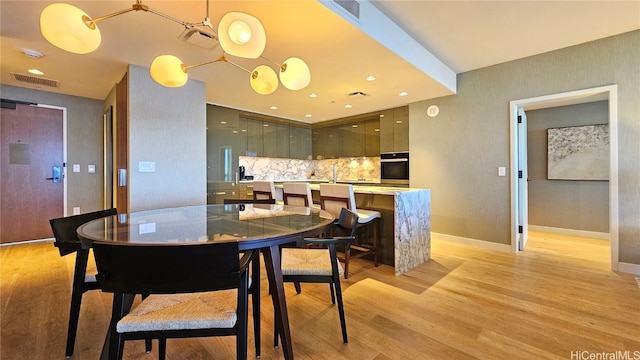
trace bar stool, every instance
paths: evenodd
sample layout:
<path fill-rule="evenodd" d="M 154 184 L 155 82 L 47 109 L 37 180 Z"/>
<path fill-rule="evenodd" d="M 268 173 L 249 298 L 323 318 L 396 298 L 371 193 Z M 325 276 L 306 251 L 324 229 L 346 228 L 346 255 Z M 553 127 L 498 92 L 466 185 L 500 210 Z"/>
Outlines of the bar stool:
<path fill-rule="evenodd" d="M 273 181 L 253 181 L 253 200 L 269 200 L 273 199 L 276 200 L 276 193 L 275 186 Z"/>
<path fill-rule="evenodd" d="M 293 182 L 289 183 L 283 183 L 283 200 L 285 205 L 291 205 L 309 207 L 320 208 L 320 206 L 313 203 L 312 195 L 309 183 L 303 182 Z"/>
<path fill-rule="evenodd" d="M 357 209 L 356 206 L 354 190 L 352 184 L 320 184 L 320 194 L 321 208 L 338 218 L 343 207 L 354 212 L 358 215 L 358 227 L 373 228 L 372 245 L 365 244 L 357 237 L 355 242 L 351 245 L 346 245 L 343 262 L 345 263 L 344 278 L 348 279 L 349 261 L 350 258 L 356 258 L 371 254 L 374 260 L 374 266 L 378 266 L 377 248 L 379 241 L 381 213 L 377 211 L 364 209 Z M 351 250 L 357 250 L 356 254 L 351 255 Z"/>

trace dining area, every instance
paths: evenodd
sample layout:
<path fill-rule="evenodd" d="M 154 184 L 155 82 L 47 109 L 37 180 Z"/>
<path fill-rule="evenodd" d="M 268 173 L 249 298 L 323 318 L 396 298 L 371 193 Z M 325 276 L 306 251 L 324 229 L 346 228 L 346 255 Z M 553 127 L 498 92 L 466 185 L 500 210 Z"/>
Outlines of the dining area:
<path fill-rule="evenodd" d="M 287 306 L 284 291 L 283 272 L 291 261 L 281 259 L 283 245 L 290 248 L 307 240 L 328 245 L 329 251 L 322 249 L 298 249 L 303 252 L 320 253 L 306 267 L 297 257 L 293 266 L 308 273 L 320 265 L 326 273 L 309 278 L 288 276 L 288 281 L 294 281 L 299 292 L 299 281 L 326 282 L 331 285 L 331 299 L 334 304 L 337 295 L 344 343 L 347 339 L 339 276 L 343 273 L 336 256 L 336 242 L 347 244 L 354 240 L 357 218 L 356 214 L 343 208 L 338 220 L 327 211 L 307 207 L 246 200 L 232 204 L 187 206 L 117 214 L 114 209 L 50 220 L 56 240 L 54 244 L 64 257 L 72 248 L 77 252 L 68 329 L 66 357 L 74 357 L 75 338 L 79 338 L 80 303 L 85 292 L 96 289 L 113 294 L 111 317 L 99 357 L 103 359 L 126 359 L 125 340 L 144 340 L 145 353 L 158 352 L 158 359 L 167 359 L 167 339 L 233 335 L 236 339 L 236 359 L 248 359 L 248 333 L 252 334 L 256 358 L 261 356 L 261 333 L 263 290 L 270 302 L 266 306 L 271 314 L 268 324 L 272 330 L 274 347 L 279 349 L 284 359 L 294 359 Z M 94 264 L 97 272 L 91 284 L 83 282 L 87 264 Z M 337 237 L 333 228 L 347 228 L 347 236 Z M 94 258 L 89 257 L 90 248 Z"/>

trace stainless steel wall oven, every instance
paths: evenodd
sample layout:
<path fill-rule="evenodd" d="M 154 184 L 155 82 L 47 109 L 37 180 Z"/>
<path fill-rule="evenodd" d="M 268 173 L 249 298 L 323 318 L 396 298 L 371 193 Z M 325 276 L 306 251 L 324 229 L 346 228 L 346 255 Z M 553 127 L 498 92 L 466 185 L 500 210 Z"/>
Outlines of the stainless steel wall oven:
<path fill-rule="evenodd" d="M 383 153 L 380 155 L 381 167 L 381 183 L 408 185 L 409 183 L 409 152 L 394 152 L 392 153 Z"/>

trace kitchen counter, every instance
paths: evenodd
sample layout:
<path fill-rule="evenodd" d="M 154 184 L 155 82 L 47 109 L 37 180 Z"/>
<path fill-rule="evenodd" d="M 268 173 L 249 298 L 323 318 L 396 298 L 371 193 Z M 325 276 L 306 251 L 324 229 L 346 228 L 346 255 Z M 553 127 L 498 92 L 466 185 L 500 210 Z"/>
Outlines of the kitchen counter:
<path fill-rule="evenodd" d="M 402 274 L 429 260 L 430 256 L 431 225 L 430 218 L 430 190 L 426 189 L 386 186 L 378 184 L 353 184 L 356 201 L 356 207 L 359 208 L 379 211 L 382 215 L 381 234 L 378 250 L 378 258 L 381 263 L 394 266 L 396 275 Z M 282 201 L 282 190 L 284 182 L 309 182 L 315 203 L 319 203 L 319 189 L 321 183 L 328 183 L 328 180 L 286 180 L 284 181 L 275 181 L 277 196 Z M 252 181 L 241 181 L 240 183 L 250 188 Z"/>

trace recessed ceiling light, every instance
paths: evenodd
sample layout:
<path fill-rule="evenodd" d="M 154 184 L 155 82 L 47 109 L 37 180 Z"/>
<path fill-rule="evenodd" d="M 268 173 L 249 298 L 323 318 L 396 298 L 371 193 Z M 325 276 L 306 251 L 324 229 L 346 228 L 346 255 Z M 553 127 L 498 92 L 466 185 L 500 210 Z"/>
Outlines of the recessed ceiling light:
<path fill-rule="evenodd" d="M 407 92 L 403 91 L 404 92 L 400 92 L 399 95 L 400 96 L 406 96 L 409 94 Z"/>
<path fill-rule="evenodd" d="M 382 118 L 386 116 L 383 114 L 378 115 L 381 117 L 379 118 Z"/>
<path fill-rule="evenodd" d="M 351 104 L 347 104 L 346 103 L 345 108 L 352 108 L 352 105 Z"/>
<path fill-rule="evenodd" d="M 359 126 L 357 124 L 353 124 L 352 127 L 352 128 L 356 128 Z"/>
<path fill-rule="evenodd" d="M 227 122 L 226 121 L 222 121 L 219 123 L 223 124 L 227 124 Z"/>
<path fill-rule="evenodd" d="M 317 98 L 318 96 L 318 95 L 314 93 L 310 93 L 312 94 L 309 94 L 309 97 L 313 98 Z"/>
<path fill-rule="evenodd" d="M 276 106 L 270 106 L 270 109 L 272 110 L 276 110 L 279 108 Z"/>
<path fill-rule="evenodd" d="M 267 127 L 270 125 L 266 123 L 265 124 L 264 122 L 263 127 Z"/>
<path fill-rule="evenodd" d="M 35 75 L 43 75 L 45 74 L 41 71 L 37 69 L 29 69 L 28 72 Z"/>
<path fill-rule="evenodd" d="M 402 120 L 396 120 L 397 125 L 398 124 L 402 123 Z"/>
<path fill-rule="evenodd" d="M 236 134 L 239 132 L 237 130 L 233 130 L 232 133 Z"/>
<path fill-rule="evenodd" d="M 312 114 L 305 114 L 305 117 L 312 117 Z"/>
<path fill-rule="evenodd" d="M 379 132 L 380 130 L 381 129 L 378 128 L 374 129 L 374 132 Z"/>
<path fill-rule="evenodd" d="M 376 77 L 372 75 L 368 76 L 366 78 L 367 81 L 375 81 L 376 79 Z"/>

